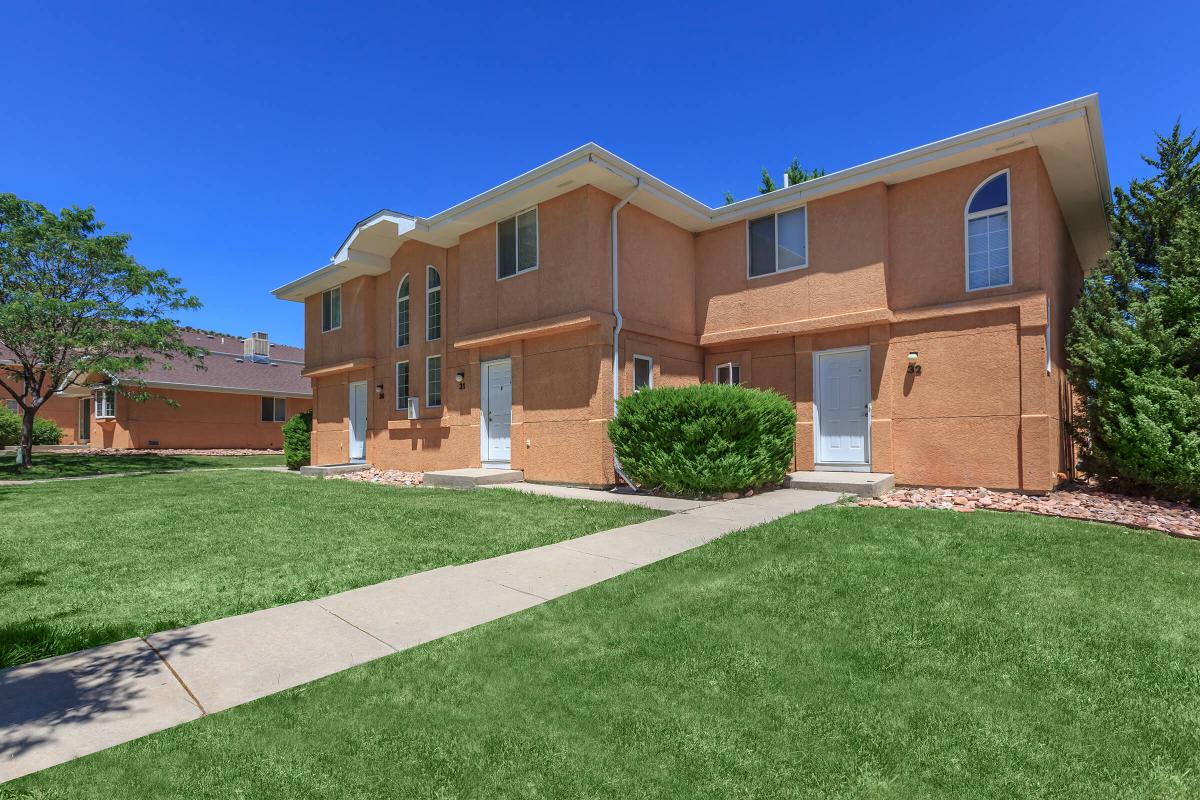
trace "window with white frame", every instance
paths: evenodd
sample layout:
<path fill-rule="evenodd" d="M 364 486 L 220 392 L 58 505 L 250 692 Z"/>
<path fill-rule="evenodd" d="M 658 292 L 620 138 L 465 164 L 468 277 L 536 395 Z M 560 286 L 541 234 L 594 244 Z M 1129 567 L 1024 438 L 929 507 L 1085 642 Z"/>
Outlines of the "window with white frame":
<path fill-rule="evenodd" d="M 741 383 L 740 374 L 740 365 L 735 362 L 728 362 L 723 364 L 718 365 L 715 370 L 715 381 L 717 384 L 730 385 L 738 385 Z"/>
<path fill-rule="evenodd" d="M 94 414 L 97 419 L 108 419 L 115 418 L 115 391 L 111 389 L 101 389 L 94 392 Z"/>
<path fill-rule="evenodd" d="M 397 362 L 395 366 L 396 372 L 395 376 L 396 386 L 396 409 L 401 411 L 407 409 L 410 392 L 409 361 Z"/>
<path fill-rule="evenodd" d="M 342 302 L 341 287 L 337 286 L 322 292 L 322 332 L 326 332 L 339 329 L 342 323 Z"/>
<path fill-rule="evenodd" d="M 286 420 L 286 399 L 281 397 L 261 396 L 261 421 L 266 422 L 282 422 Z"/>
<path fill-rule="evenodd" d="M 396 347 L 403 347 L 409 345 L 409 278 L 406 274 L 397 288 L 396 313 Z"/>
<path fill-rule="evenodd" d="M 635 392 L 644 389 L 653 388 L 653 360 L 650 356 L 634 355 L 633 360 L 633 386 Z"/>
<path fill-rule="evenodd" d="M 975 189 L 968 200 L 965 212 L 967 276 L 967 291 L 1011 285 L 1009 173 L 1005 170 L 988 178 Z"/>
<path fill-rule="evenodd" d="M 497 278 L 502 279 L 537 267 L 539 256 L 538 233 L 538 213 L 535 207 L 497 223 Z"/>
<path fill-rule="evenodd" d="M 441 387 L 442 363 L 441 356 L 428 356 L 426 362 L 426 407 L 437 407 L 442 405 L 442 392 Z"/>
<path fill-rule="evenodd" d="M 748 270 L 750 278 L 795 269 L 807 267 L 807 219 L 806 206 L 748 221 Z"/>
<path fill-rule="evenodd" d="M 427 266 L 427 297 L 426 307 L 427 341 L 434 341 L 440 339 L 441 335 L 441 282 L 439 273 L 433 266 Z"/>

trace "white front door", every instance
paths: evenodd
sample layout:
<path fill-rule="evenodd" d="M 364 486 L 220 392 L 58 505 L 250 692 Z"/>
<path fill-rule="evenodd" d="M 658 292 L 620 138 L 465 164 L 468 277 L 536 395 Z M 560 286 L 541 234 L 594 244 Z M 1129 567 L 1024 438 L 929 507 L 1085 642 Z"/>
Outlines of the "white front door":
<path fill-rule="evenodd" d="M 511 443 L 512 395 L 511 362 L 507 359 L 485 362 L 481 366 L 482 375 L 481 386 L 481 460 L 484 466 L 509 467 L 511 459 Z"/>
<path fill-rule="evenodd" d="M 365 443 L 367 424 L 367 385 L 365 381 L 349 383 L 349 461 L 354 462 L 361 462 L 365 460 Z"/>
<path fill-rule="evenodd" d="M 816 459 L 819 464 L 842 465 L 869 465 L 870 384 L 869 349 L 861 349 L 817 353 L 814 374 L 816 380 L 814 414 L 816 437 Z"/>

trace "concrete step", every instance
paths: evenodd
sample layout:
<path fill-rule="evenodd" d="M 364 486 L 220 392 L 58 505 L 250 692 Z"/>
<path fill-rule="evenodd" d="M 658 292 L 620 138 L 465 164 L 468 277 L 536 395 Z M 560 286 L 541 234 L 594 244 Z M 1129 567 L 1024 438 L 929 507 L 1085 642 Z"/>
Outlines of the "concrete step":
<path fill-rule="evenodd" d="M 788 488 L 853 494 L 864 497 L 877 497 L 892 490 L 895 485 L 894 474 L 887 473 L 824 471 L 800 471 L 789 474 L 785 483 Z"/>
<path fill-rule="evenodd" d="M 523 480 L 523 472 L 519 470 L 478 468 L 456 469 L 424 472 L 424 485 L 433 487 L 466 489 L 489 485 L 515 483 Z"/>
<path fill-rule="evenodd" d="M 372 465 L 367 463 L 346 463 L 344 464 L 320 465 L 312 465 L 301 467 L 299 471 L 302 476 L 323 477 L 330 475 L 358 472 L 371 468 Z"/>

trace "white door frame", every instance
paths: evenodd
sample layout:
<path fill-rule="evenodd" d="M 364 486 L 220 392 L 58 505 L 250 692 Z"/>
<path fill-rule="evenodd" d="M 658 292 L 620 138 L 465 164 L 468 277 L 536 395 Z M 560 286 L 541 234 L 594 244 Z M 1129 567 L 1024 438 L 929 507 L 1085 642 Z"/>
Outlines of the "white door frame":
<path fill-rule="evenodd" d="M 826 355 L 834 355 L 853 352 L 865 352 L 867 357 L 867 397 L 872 398 L 870 345 L 862 345 L 817 351 L 813 353 L 812 370 L 813 374 L 812 383 L 813 447 L 815 469 L 829 471 L 848 471 L 869 472 L 871 468 L 871 434 L 873 418 L 873 400 L 869 399 L 867 405 L 866 434 L 864 444 L 864 463 L 821 463 L 820 446 L 821 439 L 819 418 L 820 390 L 820 357 Z"/>
<path fill-rule="evenodd" d="M 489 391 L 490 385 L 488 370 L 492 366 L 504 363 L 508 364 L 511 382 L 512 366 L 510 357 L 503 357 L 480 362 L 480 427 L 481 433 L 480 446 L 481 464 L 486 468 L 511 468 L 511 456 L 508 462 L 494 461 L 490 459 L 490 434 L 488 420 L 490 401 Z M 510 451 L 511 447 L 511 385 L 510 387 Z"/>
<path fill-rule="evenodd" d="M 347 425 L 348 438 L 347 461 L 353 463 L 357 463 L 353 454 L 355 439 L 354 403 L 353 398 L 356 386 L 363 386 L 363 400 L 362 417 L 363 423 L 361 432 L 363 444 L 363 454 L 361 461 L 365 463 L 367 434 L 367 429 L 369 422 L 369 400 L 367 392 L 368 382 L 364 380 L 347 383 L 348 391 Z"/>

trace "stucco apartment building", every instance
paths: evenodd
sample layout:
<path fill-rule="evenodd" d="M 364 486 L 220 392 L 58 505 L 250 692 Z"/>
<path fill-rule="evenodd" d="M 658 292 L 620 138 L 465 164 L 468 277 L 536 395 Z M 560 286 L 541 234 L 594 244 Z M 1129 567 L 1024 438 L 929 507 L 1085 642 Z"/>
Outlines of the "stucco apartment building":
<path fill-rule="evenodd" d="M 616 481 L 606 427 L 617 398 L 645 386 L 679 386 L 705 381 L 732 382 L 776 391 L 794 401 L 798 418 L 794 468 L 894 472 L 898 483 L 1048 490 L 1073 468 L 1064 421 L 1071 399 L 1064 377 L 1064 333 L 1085 271 L 1099 260 L 1109 243 L 1104 205 L 1109 186 L 1097 96 L 1093 95 L 718 208 L 709 207 L 591 143 L 427 219 L 383 210 L 356 224 L 329 264 L 276 290 L 277 297 L 305 303 L 305 374 L 315 384 L 313 463 L 369 462 L 379 467 L 418 470 L 487 466 L 521 469 L 528 480 L 602 486 Z"/>
<path fill-rule="evenodd" d="M 143 387 L 154 397 L 140 402 L 125 397 L 112 386 L 114 379 L 98 374 L 54 397 L 40 410 L 38 416 L 55 420 L 64 431 L 63 444 L 87 444 L 97 448 L 232 448 L 277 449 L 282 447 L 282 422 L 312 407 L 311 381 L 301 375 L 304 358 L 303 349 L 272 343 L 264 332 L 245 338 L 189 331 L 183 334 L 187 344 L 208 349 L 202 370 L 189 362 L 159 361 L 138 375 L 118 376 L 114 380 L 137 392 Z"/>

